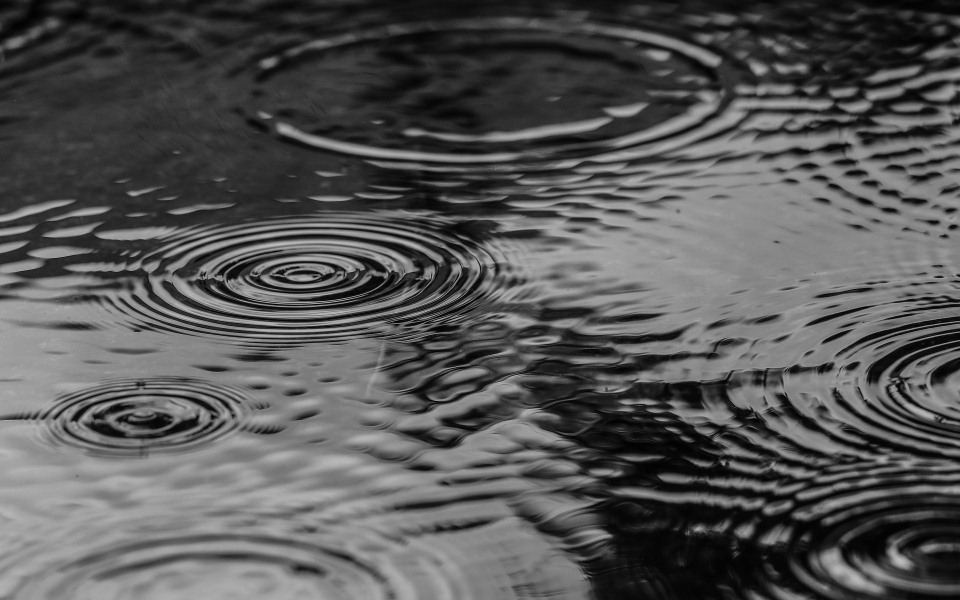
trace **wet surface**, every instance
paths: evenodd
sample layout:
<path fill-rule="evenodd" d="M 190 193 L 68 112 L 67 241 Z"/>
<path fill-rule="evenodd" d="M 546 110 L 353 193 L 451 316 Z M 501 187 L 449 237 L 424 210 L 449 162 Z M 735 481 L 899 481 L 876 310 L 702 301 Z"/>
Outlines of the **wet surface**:
<path fill-rule="evenodd" d="M 0 470 L 0 599 L 129 598 L 786 599 L 951 598 L 960 591 L 960 314 L 957 251 L 960 17 L 947 2 L 599 2 L 448 3 L 106 2 L 21 0 L 0 6 L 0 243 Z"/>

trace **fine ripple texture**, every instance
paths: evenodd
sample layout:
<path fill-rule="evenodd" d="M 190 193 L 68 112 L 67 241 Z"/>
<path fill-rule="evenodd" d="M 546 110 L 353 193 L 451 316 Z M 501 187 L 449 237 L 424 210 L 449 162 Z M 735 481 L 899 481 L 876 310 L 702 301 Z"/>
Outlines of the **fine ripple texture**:
<path fill-rule="evenodd" d="M 71 2 L 58 2 L 48 3 L 53 6 L 41 6 L 46 3 L 14 0 L 0 9 L 0 52 L 5 57 L 15 57 L 59 32 L 66 25 L 62 13 L 70 13 L 74 8 Z"/>
<path fill-rule="evenodd" d="M 785 177 L 780 183 L 800 185 L 825 213 L 857 230 L 885 230 L 885 236 L 899 232 L 947 237 L 955 229 L 956 177 L 958 52 L 955 25 L 934 26 L 929 10 L 898 10 L 883 6 L 862 7 L 854 12 L 824 7 L 802 16 L 803 4 L 789 10 L 810 29 L 802 40 L 773 29 L 763 33 L 762 50 L 743 57 L 762 79 L 743 94 L 752 114 L 746 127 L 756 134 L 757 149 Z M 837 35 L 831 28 L 841 22 L 851 35 Z M 885 43 L 892 37 L 899 40 L 896 44 Z"/>
<path fill-rule="evenodd" d="M 317 341 L 335 341 L 368 334 L 398 332 L 416 336 L 417 328 L 453 323 L 516 292 L 520 281 L 513 275 L 508 253 L 469 234 L 476 227 L 404 214 L 321 214 L 235 225 L 194 228 L 164 240 L 164 246 L 141 261 L 151 271 L 127 293 L 102 299 L 113 310 L 129 318 L 131 325 L 157 330 L 221 338 L 244 344 L 285 347 Z"/>
<path fill-rule="evenodd" d="M 168 378 L 149 378 L 141 380 L 117 380 L 82 389 L 59 398 L 54 405 L 36 416 L 44 425 L 46 437 L 54 444 L 70 446 L 97 455 L 116 457 L 140 457 L 159 452 L 188 451 L 206 446 L 238 430 L 243 424 L 250 407 L 243 394 L 231 388 L 188 379 Z"/>
<path fill-rule="evenodd" d="M 567 168 L 585 160 L 608 162 L 655 152 L 661 153 L 714 133 L 730 119 L 720 119 L 729 101 L 730 75 L 722 68 L 723 58 L 712 50 L 656 31 L 572 20 L 502 17 L 388 25 L 308 42 L 259 61 L 252 100 L 255 122 L 270 128 L 283 139 L 315 148 L 390 164 L 425 169 L 514 171 L 534 167 Z M 540 83 L 535 91 L 528 86 L 532 76 Z M 602 77 L 608 85 L 594 85 Z"/>

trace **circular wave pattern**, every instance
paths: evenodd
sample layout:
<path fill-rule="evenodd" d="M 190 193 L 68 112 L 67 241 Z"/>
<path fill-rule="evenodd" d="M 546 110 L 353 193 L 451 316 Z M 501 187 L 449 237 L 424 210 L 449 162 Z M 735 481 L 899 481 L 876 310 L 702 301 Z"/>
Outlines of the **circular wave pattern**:
<path fill-rule="evenodd" d="M 55 443 L 73 446 L 95 454 L 111 456 L 141 456 L 157 452 L 190 450 L 207 445 L 237 430 L 241 425 L 248 410 L 247 404 L 242 394 L 231 389 L 193 380 L 169 378 L 153 378 L 145 380 L 124 380 L 109 382 L 64 396 L 50 409 L 39 416 L 47 426 L 47 434 Z"/>
<path fill-rule="evenodd" d="M 841 392 L 863 396 L 878 412 L 882 411 L 887 421 L 898 429 L 908 428 L 922 439 L 933 439 L 955 446 L 960 443 L 960 346 L 956 322 L 942 323 L 919 323 L 897 328 L 860 340 L 858 346 L 850 349 L 853 361 L 864 354 L 869 354 L 872 362 L 864 363 L 859 373 L 841 382 Z M 855 371 L 857 366 L 848 363 L 842 371 L 847 372 Z"/>
<path fill-rule="evenodd" d="M 827 597 L 848 597 L 852 594 L 889 598 L 896 597 L 955 597 L 960 591 L 960 578 L 956 573 L 955 564 L 960 555 L 960 510 L 955 504 L 912 508 L 888 509 L 850 518 L 837 529 L 818 535 L 811 535 L 809 541 L 811 548 L 802 559 L 793 563 L 794 572 L 807 586 L 820 589 Z"/>
<path fill-rule="evenodd" d="M 828 411 L 827 423 L 839 424 L 838 439 L 862 436 L 872 444 L 895 448 L 911 455 L 960 456 L 960 317 L 951 302 L 945 305 L 934 298 L 913 306 L 900 304 L 905 314 L 889 317 L 870 323 L 850 324 L 839 329 L 837 338 L 825 346 L 834 348 L 829 354 L 829 390 L 817 392 L 820 407 Z M 819 372 L 787 374 L 784 381 L 785 396 L 797 409 L 808 403 L 803 387 L 820 379 Z M 822 415 L 810 423 L 824 421 Z M 845 343 L 836 351 L 838 343 Z"/>
<path fill-rule="evenodd" d="M 77 518 L 51 524 L 45 535 L 38 535 L 37 524 L 7 527 L 0 564 L 10 576 L 4 583 L 4 595 L 21 600 L 101 600 L 181 598 L 282 598 L 338 600 L 475 600 L 506 597 L 549 597 L 564 600 L 587 597 L 587 585 L 577 564 L 504 508 L 467 506 L 359 515 L 356 509 L 364 506 L 365 498 L 349 509 L 347 519 L 330 515 L 324 521 L 288 514 L 239 513 L 185 505 L 177 511 L 141 512 L 136 516 L 88 512 Z"/>
<path fill-rule="evenodd" d="M 198 535 L 189 537 L 152 540 L 148 543 L 115 547 L 106 552 L 89 554 L 67 566 L 58 573 L 27 588 L 24 598 L 64 598 L 108 600 L 137 597 L 145 600 L 167 598 L 320 598 L 334 600 L 372 599 L 383 600 L 396 597 L 389 584 L 376 569 L 332 548 L 277 538 L 233 535 Z"/>
<path fill-rule="evenodd" d="M 367 214 L 330 214 L 219 227 L 198 228 L 170 238 L 167 245 L 144 261 L 155 266 L 128 295 L 106 297 L 106 302 L 145 328 L 219 338 L 252 345 L 285 347 L 319 341 L 336 341 L 372 333 L 457 321 L 475 309 L 515 290 L 517 281 L 510 278 L 508 258 L 495 247 L 481 243 L 456 224 L 406 216 Z"/>
<path fill-rule="evenodd" d="M 905 278 L 906 285 L 869 282 L 840 288 L 824 294 L 804 313 L 794 312 L 792 333 L 756 342 L 745 357 L 788 366 L 755 370 L 741 369 L 727 375 L 723 394 L 729 406 L 755 414 L 762 429 L 752 428 L 750 436 L 760 447 L 768 445 L 770 435 L 776 437 L 779 450 L 786 453 L 785 441 L 810 464 L 834 463 L 838 456 L 863 460 L 894 454 L 900 457 L 960 458 L 960 304 L 949 294 L 953 283 L 927 277 Z"/>
<path fill-rule="evenodd" d="M 251 104 L 257 112 L 254 121 L 275 131 L 281 138 L 310 147 L 393 164 L 453 170 L 521 170 L 531 166 L 562 168 L 584 161 L 622 160 L 654 150 L 659 153 L 703 138 L 721 126 L 719 117 L 729 103 L 732 84 L 722 66 L 723 58 L 709 49 L 665 34 L 612 25 L 534 18 L 490 18 L 391 25 L 305 43 L 260 61 Z"/>
<path fill-rule="evenodd" d="M 760 585 L 768 593 L 761 597 L 812 597 L 836 600 L 878 598 L 924 600 L 930 598 L 953 598 L 960 594 L 960 572 L 955 568 L 960 556 L 960 499 L 956 494 L 956 473 L 949 477 L 952 482 L 937 482 L 938 475 L 926 478 L 915 473 L 893 475 L 893 481 L 865 478 L 855 482 L 837 481 L 831 488 L 807 491 L 813 498 L 793 510 L 788 528 L 782 521 L 767 533 L 771 536 L 761 553 L 763 557 L 744 555 L 747 561 L 761 560 L 765 563 Z"/>

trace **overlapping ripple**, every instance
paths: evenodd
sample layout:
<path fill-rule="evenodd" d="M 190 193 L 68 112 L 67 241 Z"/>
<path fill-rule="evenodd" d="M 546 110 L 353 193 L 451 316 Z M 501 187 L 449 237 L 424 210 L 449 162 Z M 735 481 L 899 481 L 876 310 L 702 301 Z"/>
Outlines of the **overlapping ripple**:
<path fill-rule="evenodd" d="M 745 598 L 824 598 L 834 600 L 877 598 L 903 599 L 952 598 L 960 594 L 960 577 L 956 568 L 960 547 L 960 509 L 956 469 L 948 466 L 892 467 L 868 467 L 862 465 L 856 470 L 821 477 L 817 485 L 797 494 L 791 509 L 786 515 L 779 515 L 758 532 L 757 547 L 742 554 L 743 566 L 751 562 L 757 580 L 743 591 Z"/>
<path fill-rule="evenodd" d="M 671 504 L 642 501 L 619 503 L 611 512 L 624 544 L 617 568 L 626 573 L 611 588 L 629 583 L 632 577 L 650 582 L 659 578 L 666 589 L 649 595 L 656 598 L 686 597 L 764 600 L 806 599 L 837 600 L 956 598 L 960 581 L 956 566 L 960 538 L 959 471 L 949 462 L 904 460 L 886 462 L 876 461 L 834 465 L 789 482 L 764 481 L 730 474 L 723 478 L 731 488 L 755 495 L 750 503 L 731 502 L 712 515 L 703 508 L 723 496 L 716 490 L 678 493 Z M 694 563 L 699 577 L 691 578 L 688 571 Z M 682 593 L 672 596 L 671 589 Z"/>
<path fill-rule="evenodd" d="M 533 167 L 568 168 L 585 160 L 606 162 L 668 151 L 729 127 L 731 118 L 722 116 L 730 102 L 731 77 L 719 53 L 688 40 L 651 30 L 572 19 L 501 17 L 393 24 L 320 39 L 295 46 L 259 62 L 251 102 L 253 121 L 274 131 L 280 138 L 309 147 L 369 159 L 385 165 L 456 171 L 488 170 L 517 171 Z M 599 77 L 607 81 L 602 87 L 594 85 Z"/>
<path fill-rule="evenodd" d="M 811 456 L 838 452 L 859 458 L 894 451 L 910 456 L 960 457 L 960 312 L 955 300 L 947 297 L 917 296 L 879 305 L 852 307 L 811 323 L 806 334 L 793 342 L 808 342 L 807 348 L 792 358 L 797 362 L 786 368 L 732 374 L 727 387 L 734 409 L 748 410 L 760 418 L 769 433 L 788 437 Z"/>
<path fill-rule="evenodd" d="M 839 352 L 837 392 L 847 406 L 854 405 L 852 412 L 859 413 L 865 425 L 880 429 L 888 435 L 913 439 L 934 451 L 955 453 L 960 445 L 960 329 L 960 316 L 946 314 L 931 320 L 916 320 L 870 332 Z"/>
<path fill-rule="evenodd" d="M 359 214 L 342 213 L 268 220 L 237 225 L 194 228 L 167 238 L 164 246 L 141 261 L 149 272 L 126 293 L 102 297 L 102 303 L 125 317 L 132 327 L 219 338 L 242 344 L 285 347 L 318 341 L 335 341 L 375 333 L 415 333 L 418 328 L 458 322 L 479 308 L 516 294 L 519 281 L 503 248 L 471 235 L 482 223 L 463 224 L 402 214 L 379 213 Z"/>
<path fill-rule="evenodd" d="M 887 235 L 905 232 L 944 237 L 955 231 L 957 152 L 957 24 L 950 19 L 937 18 L 922 4 L 891 8 L 885 5 L 862 6 L 853 12 L 843 6 L 814 9 L 798 4 L 784 10 L 798 12 L 794 17 L 807 21 L 805 34 L 798 37 L 784 31 L 775 33 L 779 19 L 772 19 L 759 45 L 780 51 L 771 39 L 779 38 L 794 46 L 770 63 L 759 65 L 754 56 L 764 51 L 750 52 L 744 60 L 778 74 L 753 90 L 751 128 L 758 132 L 755 149 L 787 176 L 779 183 L 800 184 L 819 210 L 857 230 L 886 229 Z"/>
<path fill-rule="evenodd" d="M 208 445 L 238 430 L 243 424 L 251 405 L 240 391 L 196 380 L 173 378 L 150 378 L 141 380 L 116 380 L 80 390 L 66 395 L 36 417 L 45 425 L 45 436 L 54 444 L 71 446 L 96 455 L 116 457 L 137 457 L 159 452 L 188 451 Z"/>

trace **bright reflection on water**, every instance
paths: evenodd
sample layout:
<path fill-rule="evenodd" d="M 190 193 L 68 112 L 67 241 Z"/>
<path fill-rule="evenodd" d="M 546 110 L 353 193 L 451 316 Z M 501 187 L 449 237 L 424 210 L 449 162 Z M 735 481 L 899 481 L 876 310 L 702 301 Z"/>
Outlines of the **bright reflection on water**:
<path fill-rule="evenodd" d="M 222 598 L 359 600 L 918 599 L 960 597 L 960 267 L 956 246 L 960 197 L 960 14 L 949 2 L 578 2 L 378 2 L 12 0 L 0 6 L 0 379 L 0 598 L 14 600 Z"/>

